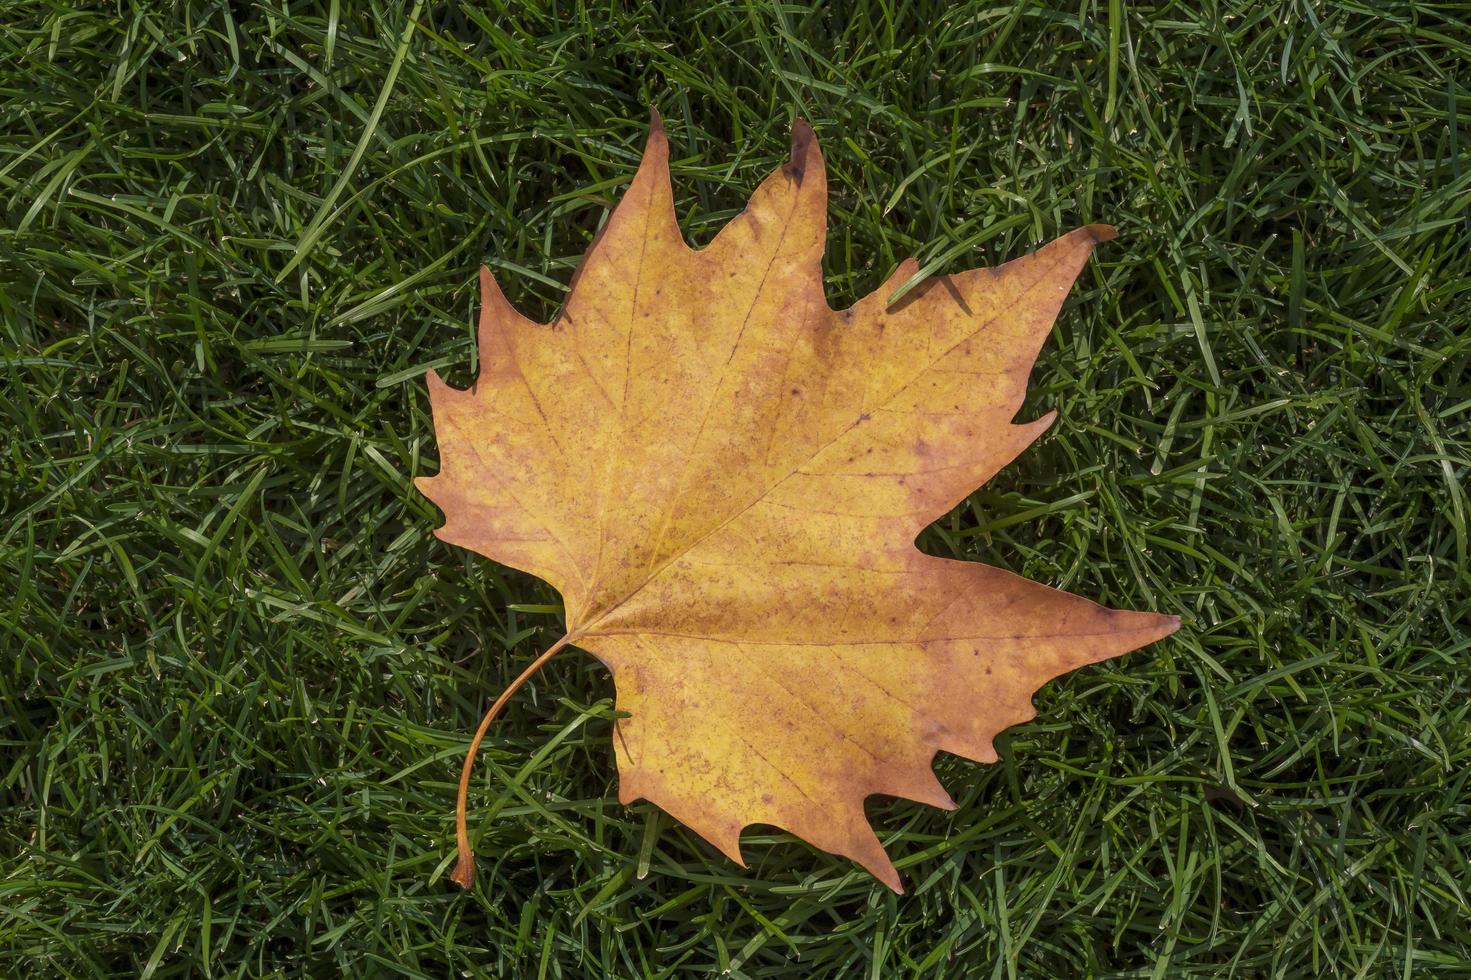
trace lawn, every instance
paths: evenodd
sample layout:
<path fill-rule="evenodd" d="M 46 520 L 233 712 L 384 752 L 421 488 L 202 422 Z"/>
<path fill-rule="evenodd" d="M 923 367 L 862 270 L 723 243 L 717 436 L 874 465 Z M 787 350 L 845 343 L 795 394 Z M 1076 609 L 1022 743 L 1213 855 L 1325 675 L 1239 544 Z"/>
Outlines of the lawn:
<path fill-rule="evenodd" d="M 83 5 L 12 0 L 0 8 L 0 425 L 0 976 L 1466 977 L 1471 974 L 1471 500 L 1471 11 L 1464 3 L 1238 2 L 528 4 L 201 2 Z M 438 467 L 423 375 L 471 381 L 477 268 L 487 263 L 523 313 L 550 319 L 579 259 L 635 168 L 653 104 L 669 124 L 677 207 L 688 239 L 704 244 L 786 154 L 792 118 L 807 117 L 824 145 L 832 190 L 826 288 L 835 307 L 875 289 L 907 255 L 940 272 L 1004 261 L 1080 224 L 1108 220 L 1121 232 L 1086 268 L 1038 362 L 1023 419 L 1058 410 L 1051 433 L 919 539 L 928 553 L 985 561 L 1116 606 L 1181 615 L 1175 637 L 1045 686 L 1035 719 L 998 739 L 999 764 L 938 760 L 956 812 L 877 797 L 868 812 L 909 887 L 898 897 L 860 870 L 767 826 L 746 831 L 744 871 L 649 804 L 617 804 L 610 676 L 591 655 L 562 653 L 518 695 L 487 741 L 470 792 L 480 879 L 468 894 L 449 883 L 458 764 L 485 704 L 561 632 L 559 596 L 545 584 L 434 539 L 439 513 L 411 484 Z"/>

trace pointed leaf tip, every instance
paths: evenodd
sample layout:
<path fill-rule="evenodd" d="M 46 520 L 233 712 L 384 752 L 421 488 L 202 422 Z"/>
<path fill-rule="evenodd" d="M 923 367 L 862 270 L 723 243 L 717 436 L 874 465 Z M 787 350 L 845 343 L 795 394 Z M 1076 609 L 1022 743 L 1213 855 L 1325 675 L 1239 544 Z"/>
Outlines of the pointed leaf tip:
<path fill-rule="evenodd" d="M 1089 233 L 1096 243 L 1111 241 L 1118 237 L 1117 229 L 1111 225 L 1100 223 L 1092 223 L 1079 230 Z"/>
<path fill-rule="evenodd" d="M 491 311 L 493 307 L 505 305 L 504 296 L 491 270 L 488 265 L 481 265 L 479 272 L 479 282 L 482 316 Z"/>
<path fill-rule="evenodd" d="M 791 137 L 790 160 L 783 169 L 800 185 L 808 172 L 824 167 L 819 144 L 813 129 L 805 119 L 799 116 L 793 122 Z"/>
<path fill-rule="evenodd" d="M 885 859 L 882 865 L 873 865 L 861 860 L 857 862 L 862 866 L 879 881 L 890 889 L 897 895 L 901 896 L 905 894 L 905 887 L 896 867 L 889 861 Z"/>
<path fill-rule="evenodd" d="M 652 165 L 667 172 L 668 162 L 668 136 L 662 117 L 656 107 L 650 106 L 649 128 L 640 164 L 640 172 Z"/>
<path fill-rule="evenodd" d="M 482 309 L 482 316 L 489 314 L 496 315 L 514 310 L 500 286 L 491 268 L 487 265 L 481 265 L 479 273 L 479 281 Z"/>

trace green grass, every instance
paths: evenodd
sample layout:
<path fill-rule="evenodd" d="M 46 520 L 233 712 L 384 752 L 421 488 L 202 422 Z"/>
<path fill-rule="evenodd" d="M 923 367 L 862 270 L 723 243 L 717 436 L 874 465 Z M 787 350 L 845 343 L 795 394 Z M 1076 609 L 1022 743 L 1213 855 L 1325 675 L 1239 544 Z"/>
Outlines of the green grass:
<path fill-rule="evenodd" d="M 80 5 L 12 0 L 0 10 L 0 426 L 0 975 L 648 977 L 1471 976 L 1471 501 L 1471 10 L 1463 3 L 828 3 L 503 7 L 240 2 Z M 437 512 L 409 483 L 437 466 L 422 374 L 470 380 L 476 267 L 487 261 L 524 312 L 546 318 L 637 159 L 652 102 L 670 124 L 678 205 L 688 236 L 704 243 L 784 154 L 792 115 L 809 117 L 826 147 L 833 188 L 828 276 L 834 305 L 871 290 L 907 254 L 949 271 L 1015 256 L 1082 222 L 1110 220 L 1122 233 L 1086 270 L 1038 365 L 1025 417 L 1060 410 L 1053 433 L 921 539 L 927 551 L 988 561 L 1116 605 L 1183 615 L 1177 637 L 1045 687 L 1036 720 L 1006 734 L 996 766 L 941 759 L 958 812 L 877 799 L 870 814 L 911 887 L 898 898 L 858 870 L 775 831 L 747 833 L 745 873 L 651 807 L 615 803 L 610 679 L 590 656 L 563 655 L 529 685 L 491 736 L 471 791 L 481 878 L 469 895 L 447 883 L 457 763 L 484 704 L 561 631 L 556 595 L 541 583 L 435 541 Z"/>

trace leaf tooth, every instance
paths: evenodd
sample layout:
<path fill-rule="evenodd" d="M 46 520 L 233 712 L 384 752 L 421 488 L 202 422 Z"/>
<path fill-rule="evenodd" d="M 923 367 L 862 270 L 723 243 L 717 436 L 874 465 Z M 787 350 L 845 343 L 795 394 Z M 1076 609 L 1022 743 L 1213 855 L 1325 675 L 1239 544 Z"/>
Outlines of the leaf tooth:
<path fill-rule="evenodd" d="M 487 345 L 489 332 L 496 327 L 504 328 L 521 317 L 505 296 L 489 266 L 481 265 L 479 273 L 481 308 L 478 330 L 478 341 L 483 351 Z"/>
<path fill-rule="evenodd" d="M 794 121 L 792 126 L 790 160 L 782 169 L 801 187 L 809 174 L 821 178 L 825 192 L 825 164 L 818 141 L 813 130 L 806 120 L 799 116 Z M 824 192 L 822 204 L 826 206 L 826 196 Z"/>
<path fill-rule="evenodd" d="M 904 888 L 899 874 L 876 835 L 869 828 L 855 843 L 855 848 L 846 854 L 897 894 L 904 895 Z"/>
<path fill-rule="evenodd" d="M 459 402 L 470 393 L 466 390 L 453 387 L 446 382 L 436 369 L 432 368 L 425 373 L 425 382 L 430 401 L 430 407 L 436 423 L 436 431 L 457 411 L 462 407 Z M 440 456 L 444 455 L 442 447 Z"/>
<path fill-rule="evenodd" d="M 1051 426 L 1057 417 L 1057 411 L 1049 411 L 1035 420 L 1001 427 L 993 442 L 985 443 L 952 435 L 940 439 L 934 451 L 942 457 L 956 459 L 958 464 L 914 481 L 913 494 L 916 499 L 911 521 L 916 527 L 916 533 L 950 511 L 973 492 L 976 487 L 984 484 L 1003 468 L 1011 463 Z"/>
<path fill-rule="evenodd" d="M 648 209 L 648 223 L 663 225 L 666 230 L 672 229 L 676 238 L 680 238 L 673 206 L 672 187 L 669 168 L 669 144 L 667 134 L 657 108 L 651 107 L 649 132 L 638 170 L 608 224 L 622 212 L 629 212 L 629 220 L 633 221 L 641 210 Z"/>
<path fill-rule="evenodd" d="M 899 874 L 878 838 L 864 816 L 861 801 L 845 820 L 823 818 L 820 830 L 808 828 L 798 835 L 832 853 L 850 858 L 898 894 L 904 891 Z"/>
<path fill-rule="evenodd" d="M 740 837 L 743 826 L 739 820 L 722 819 L 712 813 L 704 813 L 691 809 L 682 808 L 676 809 L 660 801 L 659 805 L 683 824 L 743 868 L 748 867 L 740 847 Z"/>
<path fill-rule="evenodd" d="M 565 304 L 557 319 L 574 322 L 581 317 L 577 314 L 579 300 L 596 304 L 594 296 L 601 291 L 627 287 L 643 273 L 637 268 L 651 243 L 661 246 L 672 244 L 688 252 L 675 215 L 669 168 L 669 143 L 658 109 L 651 109 L 649 132 L 638 168 L 632 180 L 584 255 L 572 277 Z"/>
<path fill-rule="evenodd" d="M 934 751 L 930 750 L 926 758 L 915 760 L 913 765 L 902 768 L 896 767 L 882 774 L 879 782 L 872 788 L 871 792 L 892 796 L 947 810 L 955 810 L 958 806 L 936 776 L 932 767 Z"/>
<path fill-rule="evenodd" d="M 452 392 L 457 390 L 450 387 L 436 368 L 430 367 L 425 374 L 426 386 L 430 392 L 431 398 L 441 395 L 446 392 Z"/>

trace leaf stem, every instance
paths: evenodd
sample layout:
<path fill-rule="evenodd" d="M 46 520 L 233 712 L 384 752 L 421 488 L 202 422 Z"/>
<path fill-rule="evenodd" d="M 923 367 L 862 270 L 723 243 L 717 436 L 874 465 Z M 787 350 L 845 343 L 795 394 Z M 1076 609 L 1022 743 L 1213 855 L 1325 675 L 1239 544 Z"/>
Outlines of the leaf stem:
<path fill-rule="evenodd" d="M 498 697 L 484 715 L 469 747 L 462 767 L 456 807 L 456 825 L 458 858 L 456 866 L 450 877 L 460 887 L 467 890 L 472 887 L 475 875 L 475 860 L 468 836 L 466 811 L 469 782 L 475 758 L 490 725 L 513 695 L 557 653 L 569 644 L 571 637 L 568 633 L 536 658 Z"/>

